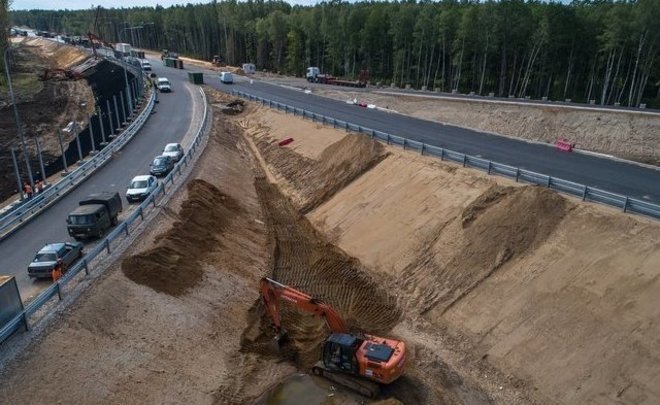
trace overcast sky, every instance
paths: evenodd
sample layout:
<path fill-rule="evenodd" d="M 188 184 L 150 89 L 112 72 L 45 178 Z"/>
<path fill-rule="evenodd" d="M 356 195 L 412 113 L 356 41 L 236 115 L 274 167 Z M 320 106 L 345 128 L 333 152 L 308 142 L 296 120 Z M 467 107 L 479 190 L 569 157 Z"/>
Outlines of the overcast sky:
<path fill-rule="evenodd" d="M 14 0 L 11 8 L 15 10 L 36 9 L 90 9 L 99 5 L 105 8 L 119 8 L 124 7 L 126 8 L 138 6 L 149 6 L 154 7 L 158 5 L 166 7 L 177 4 L 198 3 L 209 3 L 211 0 L 190 0 L 186 1 L 182 0 Z M 321 0 L 289 0 L 288 2 L 292 4 L 315 4 Z"/>

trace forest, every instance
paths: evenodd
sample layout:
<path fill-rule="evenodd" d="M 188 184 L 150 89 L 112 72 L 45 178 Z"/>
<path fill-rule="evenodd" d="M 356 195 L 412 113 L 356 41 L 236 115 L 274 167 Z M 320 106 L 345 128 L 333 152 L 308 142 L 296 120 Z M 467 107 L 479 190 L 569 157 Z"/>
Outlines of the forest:
<path fill-rule="evenodd" d="M 231 66 L 253 61 L 258 69 L 303 76 L 307 66 L 319 66 L 323 72 L 354 79 L 362 69 L 369 69 L 371 83 L 440 91 L 537 99 L 564 100 L 609 105 L 660 107 L 660 0 L 575 0 L 569 4 L 550 1 L 499 0 L 466 0 L 379 2 L 345 2 L 334 0 L 311 6 L 291 5 L 283 1 L 232 0 L 167 7 L 139 7 L 119 9 L 47 11 L 43 10 L 11 11 L 12 24 L 71 35 L 83 35 L 91 30 L 109 42 L 133 42 L 140 47 L 157 50 L 165 48 L 187 56 L 208 60 L 220 54 Z"/>

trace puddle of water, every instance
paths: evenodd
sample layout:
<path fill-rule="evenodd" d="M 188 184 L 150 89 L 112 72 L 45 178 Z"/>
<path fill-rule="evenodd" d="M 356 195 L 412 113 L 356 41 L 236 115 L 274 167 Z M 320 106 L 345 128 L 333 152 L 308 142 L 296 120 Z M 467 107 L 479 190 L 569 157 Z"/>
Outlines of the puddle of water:
<path fill-rule="evenodd" d="M 348 404 L 360 404 L 361 402 L 356 396 L 338 389 L 327 381 L 321 378 L 311 376 L 307 374 L 294 374 L 282 382 L 265 395 L 258 403 L 260 405 L 317 405 Z"/>

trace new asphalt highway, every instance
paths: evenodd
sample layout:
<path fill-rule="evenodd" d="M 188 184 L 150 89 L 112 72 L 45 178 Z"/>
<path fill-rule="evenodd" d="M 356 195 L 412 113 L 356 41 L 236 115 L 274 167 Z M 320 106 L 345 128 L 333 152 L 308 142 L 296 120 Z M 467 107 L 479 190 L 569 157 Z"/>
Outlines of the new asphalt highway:
<path fill-rule="evenodd" d="M 403 115 L 368 109 L 284 87 L 272 85 L 258 80 L 249 81 L 242 78 L 232 85 L 224 85 L 220 83 L 216 77 L 208 81 L 211 85 L 224 91 L 239 90 L 275 101 L 384 132 L 482 158 L 548 175 L 651 202 L 660 203 L 660 170 L 628 162 L 588 154 L 563 152 L 550 145 L 529 142 L 409 117 Z"/>

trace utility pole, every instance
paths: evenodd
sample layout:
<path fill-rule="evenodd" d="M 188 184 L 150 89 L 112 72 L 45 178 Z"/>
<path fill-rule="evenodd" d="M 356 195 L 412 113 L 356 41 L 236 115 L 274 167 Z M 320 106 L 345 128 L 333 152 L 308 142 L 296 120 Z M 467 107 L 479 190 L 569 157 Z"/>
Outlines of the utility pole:
<path fill-rule="evenodd" d="M 14 94 L 13 89 L 8 61 L 8 54 L 10 47 L 8 46 L 4 51 L 4 62 L 10 96 L 13 107 L 15 117 L 15 121 L 17 126 L 17 132 L 21 142 L 24 156 L 26 164 L 29 182 L 34 191 L 34 180 L 29 157 L 22 126 L 20 122 L 17 105 Z"/>

